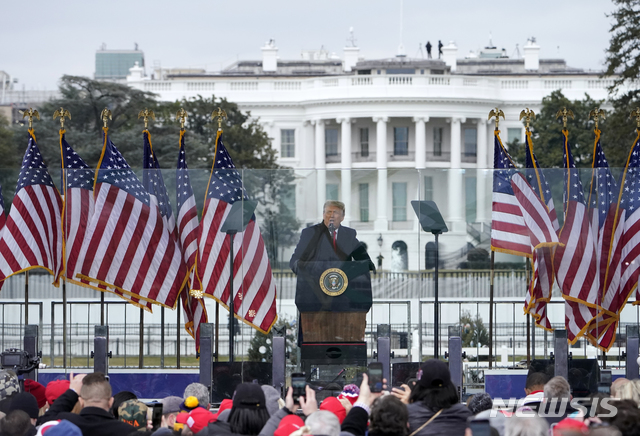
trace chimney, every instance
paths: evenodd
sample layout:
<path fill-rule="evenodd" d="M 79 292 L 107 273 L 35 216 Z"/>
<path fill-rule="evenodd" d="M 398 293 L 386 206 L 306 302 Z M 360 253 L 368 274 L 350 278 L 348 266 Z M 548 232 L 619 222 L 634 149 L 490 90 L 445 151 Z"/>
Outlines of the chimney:
<path fill-rule="evenodd" d="M 449 66 L 452 72 L 456 71 L 457 63 L 457 53 L 458 49 L 454 41 L 450 41 L 448 45 L 442 47 L 442 59 L 448 67 Z"/>
<path fill-rule="evenodd" d="M 343 72 L 350 72 L 357 63 L 359 58 L 359 47 L 344 47 L 343 52 L 344 57 L 343 64 Z"/>
<path fill-rule="evenodd" d="M 540 46 L 536 42 L 535 38 L 533 37 L 528 39 L 526 44 L 523 48 L 524 56 L 524 66 L 525 70 L 539 70 L 539 58 Z"/>
<path fill-rule="evenodd" d="M 278 49 L 275 45 L 275 40 L 271 39 L 265 44 L 265 46 L 261 48 L 262 52 L 262 66 L 263 72 L 277 72 L 277 53 Z"/>

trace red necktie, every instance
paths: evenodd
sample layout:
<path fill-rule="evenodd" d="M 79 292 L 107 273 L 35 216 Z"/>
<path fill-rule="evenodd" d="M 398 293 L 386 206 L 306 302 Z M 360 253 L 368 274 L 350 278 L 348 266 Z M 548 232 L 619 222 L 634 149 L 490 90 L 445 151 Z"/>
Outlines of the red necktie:
<path fill-rule="evenodd" d="M 334 251 L 337 251 L 336 239 L 337 233 L 334 229 L 333 236 L 333 243 Z"/>

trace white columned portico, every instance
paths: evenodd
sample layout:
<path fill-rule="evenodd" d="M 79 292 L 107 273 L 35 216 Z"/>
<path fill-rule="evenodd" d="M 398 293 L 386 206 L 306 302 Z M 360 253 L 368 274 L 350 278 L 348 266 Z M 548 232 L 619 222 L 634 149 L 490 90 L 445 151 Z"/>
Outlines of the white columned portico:
<path fill-rule="evenodd" d="M 317 198 L 318 210 L 317 216 L 322 216 L 324 202 L 326 201 L 326 163 L 325 140 L 325 120 L 315 120 L 315 162 L 317 186 Z"/>
<path fill-rule="evenodd" d="M 376 124 L 376 164 L 378 172 L 377 191 L 377 207 L 376 218 L 374 222 L 374 231 L 387 231 L 388 227 L 387 208 L 387 127 L 388 117 L 373 117 L 373 120 Z"/>
<path fill-rule="evenodd" d="M 451 168 L 449 171 L 448 183 L 449 193 L 449 216 L 445 218 L 452 223 L 452 231 L 457 232 L 462 232 L 466 231 L 465 218 L 463 214 L 465 203 L 465 199 L 463 185 L 464 172 L 461 168 L 461 123 L 465 122 L 466 118 L 451 118 Z"/>
<path fill-rule="evenodd" d="M 351 126 L 352 120 L 349 118 L 340 118 L 336 121 L 341 124 L 341 191 L 342 201 L 345 205 L 345 209 L 346 213 L 344 223 L 347 227 L 349 225 L 350 217 L 353 212 L 351 209 L 351 185 L 352 143 L 351 145 L 352 131 Z"/>
<path fill-rule="evenodd" d="M 491 178 L 491 172 L 487 170 L 488 166 L 487 157 L 488 157 L 487 146 L 487 141 L 488 137 L 487 132 L 487 125 L 488 121 L 483 118 L 478 119 L 477 140 L 478 145 L 477 150 L 476 188 L 476 221 L 482 223 L 489 221 L 487 213 L 488 213 L 486 205 L 491 203 L 485 200 L 487 189 L 487 177 Z"/>
<path fill-rule="evenodd" d="M 417 169 L 422 169 L 426 167 L 426 140 L 425 123 L 429 121 L 429 116 L 423 116 L 421 117 L 414 117 L 413 120 L 415 124 L 415 139 L 416 143 L 415 148 L 415 165 Z"/>

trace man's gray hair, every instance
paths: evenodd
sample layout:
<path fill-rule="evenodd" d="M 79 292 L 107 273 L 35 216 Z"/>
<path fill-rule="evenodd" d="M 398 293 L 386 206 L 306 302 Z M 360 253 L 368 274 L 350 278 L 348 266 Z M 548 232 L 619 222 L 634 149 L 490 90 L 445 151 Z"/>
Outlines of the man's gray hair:
<path fill-rule="evenodd" d="M 210 394 L 208 388 L 204 385 L 200 383 L 195 382 L 190 384 L 186 387 L 183 396 L 183 400 L 190 396 L 194 396 L 198 399 L 199 405 L 206 408 L 210 401 Z"/>
<path fill-rule="evenodd" d="M 513 416 L 506 420 L 504 436 L 548 436 L 549 425 L 545 419 L 538 416 L 524 417 Z"/>
<path fill-rule="evenodd" d="M 340 423 L 337 417 L 334 413 L 323 410 L 312 413 L 306 420 L 305 425 L 309 427 L 312 434 L 316 435 L 317 434 L 329 436 L 339 436 L 341 431 Z"/>
<path fill-rule="evenodd" d="M 545 384 L 544 389 L 544 396 L 545 400 L 554 399 L 571 399 L 571 389 L 569 384 L 567 380 L 561 376 L 557 376 L 552 378 Z"/>

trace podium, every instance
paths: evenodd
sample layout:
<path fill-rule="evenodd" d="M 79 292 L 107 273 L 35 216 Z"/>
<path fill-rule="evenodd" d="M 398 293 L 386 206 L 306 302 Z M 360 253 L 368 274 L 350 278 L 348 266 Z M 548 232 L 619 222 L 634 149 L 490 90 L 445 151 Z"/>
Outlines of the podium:
<path fill-rule="evenodd" d="M 366 324 L 366 316 L 372 305 L 371 280 L 369 270 L 369 261 L 299 261 L 298 266 L 298 277 L 296 291 L 296 305 L 300 313 L 300 333 L 302 337 L 300 343 L 302 367 L 311 383 L 312 374 L 319 378 L 314 382 L 324 388 L 336 389 L 345 383 L 336 379 L 346 372 L 344 367 L 367 367 L 367 348 L 364 339 Z"/>

